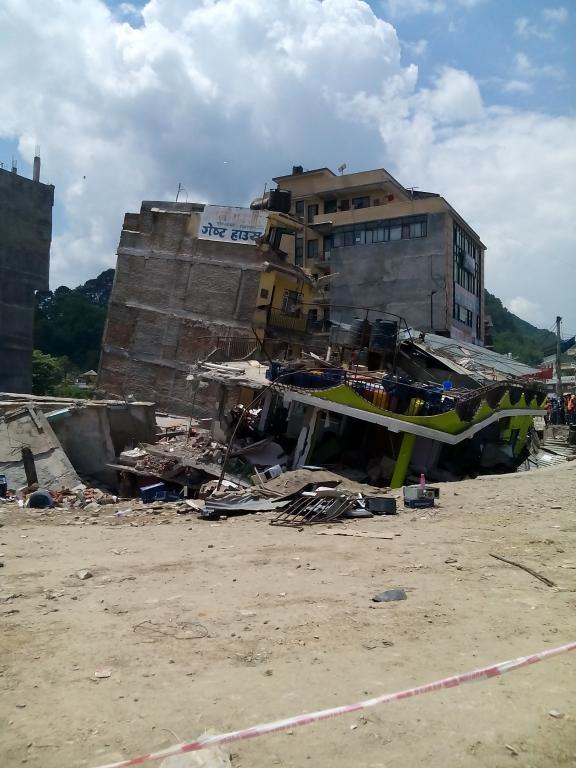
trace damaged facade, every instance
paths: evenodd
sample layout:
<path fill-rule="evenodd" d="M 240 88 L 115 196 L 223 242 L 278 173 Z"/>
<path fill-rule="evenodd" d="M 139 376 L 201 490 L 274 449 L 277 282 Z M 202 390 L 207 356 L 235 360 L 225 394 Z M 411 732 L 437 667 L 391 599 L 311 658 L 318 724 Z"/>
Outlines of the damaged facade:
<path fill-rule="evenodd" d="M 299 229 L 298 223 L 280 213 L 182 203 L 143 202 L 140 214 L 126 214 L 119 246 L 115 280 L 111 296 L 98 376 L 98 390 L 108 396 L 146 398 L 175 413 L 190 414 L 192 398 L 201 413 L 205 393 L 195 391 L 186 375 L 197 360 L 209 358 L 240 359 L 254 354 L 266 342 L 272 351 L 276 348 L 299 350 L 307 332 L 307 315 L 302 306 L 310 303 L 313 292 L 312 280 L 304 271 L 290 264 L 279 248 L 281 236 Z"/>

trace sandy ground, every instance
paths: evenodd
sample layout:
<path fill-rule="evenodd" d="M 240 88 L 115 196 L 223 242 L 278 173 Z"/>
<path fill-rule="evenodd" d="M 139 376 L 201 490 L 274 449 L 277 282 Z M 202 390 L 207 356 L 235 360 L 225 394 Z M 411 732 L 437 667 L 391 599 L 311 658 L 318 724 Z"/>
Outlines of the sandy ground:
<path fill-rule="evenodd" d="M 0 765 L 51 768 L 90 766 L 156 749 L 210 730 L 218 732 L 389 692 L 576 640 L 576 463 L 549 470 L 442 486 L 440 505 L 434 512 L 402 510 L 399 516 L 349 522 L 349 529 L 396 534 L 391 540 L 317 535 L 316 529 L 299 530 L 270 527 L 267 513 L 214 523 L 166 512 L 136 526 L 104 516 L 87 524 L 62 515 L 52 520 L 37 512 L 0 508 L 0 551 L 4 565 L 0 570 Z M 295 767 L 366 768 L 521 766 L 527 768 L 576 765 L 576 652 L 492 680 L 383 706 L 366 712 L 232 746 L 232 765 L 243 768 Z M 551 589 L 529 574 L 489 557 L 490 551 L 523 562 L 558 583 Z M 370 599 L 381 590 L 401 587 L 407 591 L 407 601 L 377 605 Z M 81 582 L 74 572 L 88 567 L 95 577 Z M 94 680 L 95 670 L 110 670 L 110 677 Z"/>

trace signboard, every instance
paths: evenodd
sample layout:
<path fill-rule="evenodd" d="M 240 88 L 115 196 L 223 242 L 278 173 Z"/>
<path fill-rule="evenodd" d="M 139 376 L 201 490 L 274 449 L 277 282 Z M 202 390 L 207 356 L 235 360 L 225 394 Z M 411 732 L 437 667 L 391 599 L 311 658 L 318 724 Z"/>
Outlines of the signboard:
<path fill-rule="evenodd" d="M 242 243 L 254 245 L 256 239 L 263 236 L 266 229 L 268 212 L 236 207 L 225 207 L 206 205 L 201 216 L 198 238 L 213 241 Z"/>

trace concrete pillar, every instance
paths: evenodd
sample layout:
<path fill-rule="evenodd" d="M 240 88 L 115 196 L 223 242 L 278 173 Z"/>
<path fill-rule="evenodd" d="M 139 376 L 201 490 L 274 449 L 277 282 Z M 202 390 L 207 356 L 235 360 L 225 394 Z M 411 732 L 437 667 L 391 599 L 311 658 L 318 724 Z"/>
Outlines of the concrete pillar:
<path fill-rule="evenodd" d="M 405 481 L 408 470 L 411 460 L 416 439 L 416 435 L 408 433 L 404 433 L 399 454 L 397 458 L 395 467 L 390 486 L 393 488 L 399 488 L 403 486 Z"/>

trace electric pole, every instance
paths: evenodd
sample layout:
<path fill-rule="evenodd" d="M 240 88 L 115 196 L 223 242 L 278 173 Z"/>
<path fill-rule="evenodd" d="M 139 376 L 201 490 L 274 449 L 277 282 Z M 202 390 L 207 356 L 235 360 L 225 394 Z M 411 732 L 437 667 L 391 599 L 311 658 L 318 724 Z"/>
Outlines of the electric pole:
<path fill-rule="evenodd" d="M 558 315 L 556 318 L 556 364 L 557 386 L 557 394 L 561 397 L 563 396 L 563 392 L 561 372 L 561 338 L 560 327 L 562 318 Z"/>

